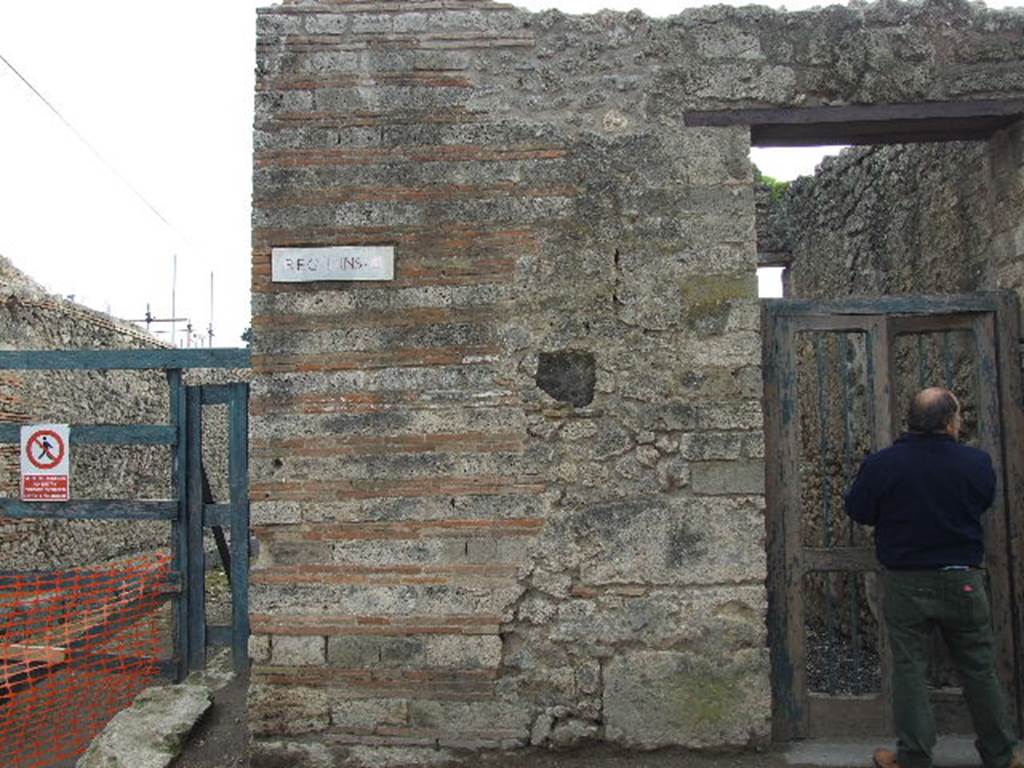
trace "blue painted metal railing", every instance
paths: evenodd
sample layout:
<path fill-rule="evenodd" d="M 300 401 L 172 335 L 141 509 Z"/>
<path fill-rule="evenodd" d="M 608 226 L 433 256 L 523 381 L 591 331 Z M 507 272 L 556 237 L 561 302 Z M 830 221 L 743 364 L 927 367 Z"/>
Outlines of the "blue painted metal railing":
<path fill-rule="evenodd" d="M 0 351 L 0 369 L 51 370 L 163 370 L 206 368 L 248 368 L 250 364 L 250 351 L 245 348 L 191 349 L 99 349 L 77 350 L 20 350 Z"/>
<path fill-rule="evenodd" d="M 110 350 L 77 350 L 0 351 L 0 370 L 164 370 L 169 385 L 169 418 L 166 424 L 73 425 L 70 434 L 71 445 L 166 445 L 173 449 L 173 499 L 150 501 L 116 499 L 37 503 L 26 503 L 16 499 L 0 498 L 0 516 L 19 518 L 149 520 L 170 520 L 173 579 L 177 585 L 174 631 L 175 675 L 180 680 L 191 670 L 205 666 L 207 644 L 231 645 L 236 669 L 242 671 L 247 667 L 249 526 L 247 437 L 248 385 L 244 383 L 186 386 L 182 370 L 199 368 L 246 369 L 251 365 L 249 349 L 156 349 Z M 227 404 L 229 413 L 229 502 L 217 504 L 204 502 L 202 490 L 202 408 L 204 404 Z M 206 527 L 229 527 L 231 532 L 230 578 L 232 586 L 232 625 L 207 627 L 205 613 L 205 555 L 202 538 Z M 20 424 L 0 424 L 0 445 L 20 442 Z M 0 581 L 9 574 L 0 573 Z"/>

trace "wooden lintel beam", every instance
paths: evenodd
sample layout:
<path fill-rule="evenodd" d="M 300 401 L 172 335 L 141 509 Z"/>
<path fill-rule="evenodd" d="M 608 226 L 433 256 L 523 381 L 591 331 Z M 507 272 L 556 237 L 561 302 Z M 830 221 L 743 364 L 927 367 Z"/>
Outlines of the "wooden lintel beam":
<path fill-rule="evenodd" d="M 806 146 L 830 144 L 884 144 L 988 139 L 994 133 L 1024 117 L 1024 99 L 1011 99 L 907 104 L 832 106 L 687 112 L 684 116 L 685 125 L 693 127 L 720 127 L 747 125 L 751 130 L 751 143 L 755 146 Z"/>

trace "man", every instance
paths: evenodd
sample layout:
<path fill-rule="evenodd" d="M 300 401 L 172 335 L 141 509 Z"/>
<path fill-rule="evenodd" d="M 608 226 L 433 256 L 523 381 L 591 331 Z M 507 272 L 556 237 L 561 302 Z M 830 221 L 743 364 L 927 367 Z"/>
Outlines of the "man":
<path fill-rule="evenodd" d="M 893 707 L 899 750 L 876 749 L 873 758 L 876 768 L 930 768 L 936 735 L 927 689 L 928 645 L 934 627 L 938 627 L 954 661 L 977 736 L 976 745 L 985 768 L 1024 768 L 1024 758 L 1016 747 L 1004 694 L 994 670 L 994 643 L 982 564 L 984 552 L 981 516 L 993 502 L 996 482 L 990 455 L 957 442 L 961 425 L 960 405 L 954 395 L 946 389 L 928 388 L 917 394 L 908 409 L 907 430 L 893 445 L 866 458 L 846 498 L 846 511 L 854 521 L 875 527 L 876 557 L 884 568 L 884 611 L 893 659 Z"/>

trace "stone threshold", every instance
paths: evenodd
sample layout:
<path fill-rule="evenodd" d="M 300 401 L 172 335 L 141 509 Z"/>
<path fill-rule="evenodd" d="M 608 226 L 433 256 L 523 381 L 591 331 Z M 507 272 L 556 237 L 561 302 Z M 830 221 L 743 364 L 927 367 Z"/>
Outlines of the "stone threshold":
<path fill-rule="evenodd" d="M 895 740 L 887 737 L 871 741 L 807 740 L 793 743 L 785 748 L 784 755 L 787 764 L 795 766 L 805 765 L 820 768 L 862 768 L 871 765 L 871 754 L 876 747 L 895 748 Z M 933 758 L 934 768 L 973 768 L 982 764 L 975 749 L 973 736 L 941 736 L 938 741 Z"/>

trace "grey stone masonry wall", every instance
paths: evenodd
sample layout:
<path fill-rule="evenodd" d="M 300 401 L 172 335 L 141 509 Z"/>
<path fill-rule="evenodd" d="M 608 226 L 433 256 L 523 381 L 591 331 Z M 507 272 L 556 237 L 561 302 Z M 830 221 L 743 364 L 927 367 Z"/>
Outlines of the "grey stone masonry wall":
<path fill-rule="evenodd" d="M 792 183 L 784 196 L 764 206 L 759 240 L 762 251 L 787 251 L 791 264 L 790 284 L 793 296 L 831 298 L 849 295 L 877 295 L 923 293 L 952 293 L 1009 288 L 1024 298 L 1024 123 L 996 133 L 988 142 L 955 142 L 851 149 L 824 162 L 815 177 L 803 177 Z"/>
<path fill-rule="evenodd" d="M 249 706 L 255 765 L 407 764 L 445 759 L 457 751 L 607 740 L 638 748 L 745 746 L 765 741 L 771 712 L 765 624 L 762 415 L 753 189 L 748 130 L 685 128 L 686 110 L 1011 97 L 1024 95 L 1024 18 L 957 3 L 884 4 L 789 14 L 759 8 L 694 10 L 665 20 L 608 12 L 577 18 L 473 0 L 423 0 L 419 2 L 291 2 L 259 12 L 253 222 L 252 515 L 261 552 L 252 572 L 252 671 Z M 273 283 L 269 275 L 273 247 L 393 244 L 396 279 L 386 283 Z"/>
<path fill-rule="evenodd" d="M 791 258 L 790 285 L 793 296 L 832 298 L 848 295 L 970 292 L 995 287 L 995 266 L 990 257 L 992 238 L 990 150 L 984 141 L 855 148 L 824 162 L 815 176 L 794 180 L 779 207 L 785 212 L 774 219 L 784 228 Z"/>

